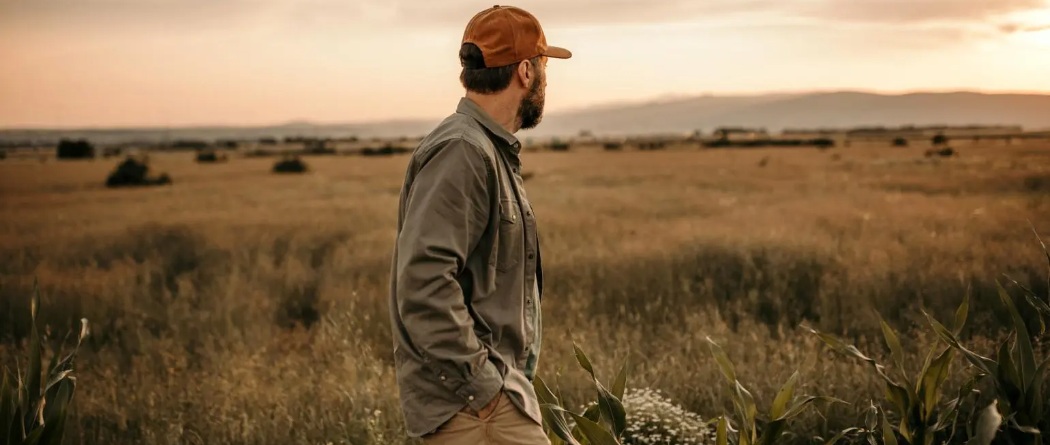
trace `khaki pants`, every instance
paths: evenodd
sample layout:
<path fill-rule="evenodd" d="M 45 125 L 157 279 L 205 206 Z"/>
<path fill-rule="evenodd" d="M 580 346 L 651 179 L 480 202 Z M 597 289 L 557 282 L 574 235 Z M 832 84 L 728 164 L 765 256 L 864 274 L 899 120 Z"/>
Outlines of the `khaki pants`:
<path fill-rule="evenodd" d="M 524 415 L 510 400 L 506 395 L 500 393 L 496 407 L 491 415 L 484 419 L 462 412 L 458 413 L 435 432 L 423 437 L 424 443 L 430 445 L 550 445 L 543 428 L 530 418 Z"/>

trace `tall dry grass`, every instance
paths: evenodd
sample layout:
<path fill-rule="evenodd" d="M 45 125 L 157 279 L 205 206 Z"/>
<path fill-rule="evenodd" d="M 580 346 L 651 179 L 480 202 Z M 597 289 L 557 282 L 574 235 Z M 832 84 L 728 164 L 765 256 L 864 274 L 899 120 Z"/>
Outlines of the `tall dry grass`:
<path fill-rule="evenodd" d="M 723 345 L 762 404 L 768 405 L 778 386 L 798 367 L 807 393 L 839 397 L 855 405 L 803 418 L 795 428 L 803 438 L 856 424 L 868 399 L 879 397 L 879 384 L 861 366 L 824 353 L 819 340 L 796 329 L 800 321 L 847 336 L 876 352 L 878 325 L 871 311 L 878 308 L 897 328 L 908 331 L 918 324 L 921 306 L 946 319 L 968 286 L 975 295 L 970 337 L 994 336 L 1004 318 L 995 309 L 994 280 L 1005 273 L 1045 293 L 1045 264 L 1028 227 L 1050 234 L 1050 145 L 968 148 L 957 160 L 921 160 L 921 149 L 855 148 L 823 152 L 800 150 L 528 153 L 524 168 L 535 175 L 526 183 L 540 219 L 548 288 L 544 300 L 545 339 L 540 373 L 582 403 L 590 395 L 585 376 L 573 365 L 570 337 L 590 352 L 598 369 L 611 370 L 629 354 L 633 360 L 631 386 L 656 388 L 706 419 L 722 413 L 728 402 L 703 339 L 708 335 Z M 405 442 L 393 375 L 386 298 L 398 192 L 407 158 L 326 158 L 303 177 L 270 176 L 268 160 L 246 159 L 201 168 L 189 155 L 157 155 L 152 161 L 176 180 L 175 187 L 149 190 L 106 190 L 102 185 L 109 163 L 4 162 L 0 172 L 0 362 L 12 361 L 28 330 L 28 294 L 35 276 L 43 287 L 43 319 L 61 333 L 83 316 L 91 320 L 94 332 L 81 351 L 78 392 L 67 443 L 352 444 Z M 916 329 L 906 347 L 913 363 L 935 338 Z"/>

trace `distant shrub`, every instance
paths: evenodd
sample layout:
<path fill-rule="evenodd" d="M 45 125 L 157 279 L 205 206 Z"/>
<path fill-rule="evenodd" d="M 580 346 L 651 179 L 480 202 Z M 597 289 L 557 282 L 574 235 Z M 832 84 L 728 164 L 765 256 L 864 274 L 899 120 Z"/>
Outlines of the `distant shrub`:
<path fill-rule="evenodd" d="M 932 138 L 932 144 L 936 146 L 946 145 L 949 141 L 947 137 L 943 134 L 939 133 Z"/>
<path fill-rule="evenodd" d="M 907 147 L 909 144 L 907 139 L 903 137 L 898 137 L 892 140 L 892 146 L 897 147 Z"/>
<path fill-rule="evenodd" d="M 666 143 L 662 141 L 656 141 L 652 142 L 642 142 L 638 144 L 639 149 L 643 151 L 650 151 L 661 150 L 666 147 Z"/>
<path fill-rule="evenodd" d="M 106 159 L 113 157 L 120 157 L 123 153 L 123 149 L 119 147 L 107 147 L 103 149 L 102 154 L 103 158 Z"/>
<path fill-rule="evenodd" d="M 950 147 L 946 147 L 938 149 L 935 148 L 926 150 L 925 155 L 927 158 L 934 157 L 951 157 L 959 155 L 957 151 Z"/>
<path fill-rule="evenodd" d="M 207 142 L 199 140 L 177 140 L 171 143 L 170 148 L 174 150 L 203 150 L 209 148 L 209 144 Z"/>
<path fill-rule="evenodd" d="M 259 145 L 276 145 L 278 142 L 276 138 L 270 137 L 263 137 L 258 140 Z"/>
<path fill-rule="evenodd" d="M 171 179 L 165 172 L 157 176 L 149 176 L 149 167 L 146 160 L 139 160 L 129 156 L 124 161 L 120 163 L 107 179 L 106 184 L 107 187 L 149 186 L 158 185 L 167 185 L 172 183 Z"/>
<path fill-rule="evenodd" d="M 211 163 L 226 162 L 228 157 L 224 154 L 220 154 L 213 150 L 201 150 L 197 152 L 196 159 L 197 163 Z"/>
<path fill-rule="evenodd" d="M 229 150 L 233 150 L 238 148 L 238 141 L 234 140 L 227 140 L 221 139 L 215 142 L 216 147 Z"/>
<path fill-rule="evenodd" d="M 836 145 L 834 140 L 830 138 L 818 138 L 811 141 L 810 140 L 810 144 L 820 149 L 827 149 L 832 148 Z"/>
<path fill-rule="evenodd" d="M 332 155 L 337 154 L 336 150 L 329 146 L 328 140 L 309 140 L 304 143 L 303 153 L 309 155 Z"/>
<path fill-rule="evenodd" d="M 623 144 L 618 142 L 607 142 L 603 144 L 603 149 L 607 151 L 617 151 L 622 150 L 623 146 Z"/>
<path fill-rule="evenodd" d="M 571 147 L 570 143 L 556 140 L 549 145 L 549 149 L 552 151 L 565 152 L 569 151 Z"/>
<path fill-rule="evenodd" d="M 387 144 L 379 148 L 375 148 L 367 147 L 362 149 L 360 153 L 364 156 L 389 156 L 409 153 L 411 149 L 404 147 Z"/>
<path fill-rule="evenodd" d="M 307 165 L 297 156 L 285 156 L 284 158 L 276 163 L 273 168 L 273 172 L 278 174 L 287 173 L 305 173 L 308 169 Z"/>
<path fill-rule="evenodd" d="M 61 139 L 57 147 L 56 153 L 57 159 L 90 159 L 95 157 L 95 148 L 90 142 L 84 139 L 75 140 Z"/>

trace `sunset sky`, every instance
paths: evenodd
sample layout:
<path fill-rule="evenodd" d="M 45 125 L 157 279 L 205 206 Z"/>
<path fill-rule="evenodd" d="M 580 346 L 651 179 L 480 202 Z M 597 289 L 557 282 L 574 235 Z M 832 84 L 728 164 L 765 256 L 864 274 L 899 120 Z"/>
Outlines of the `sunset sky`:
<path fill-rule="evenodd" d="M 493 3 L 453 0 L 0 0 L 0 127 L 181 126 L 195 124 L 260 125 L 306 120 L 321 123 L 440 117 L 452 111 L 461 92 L 457 51 L 467 19 Z M 548 67 L 547 110 L 558 111 L 599 104 L 705 94 L 729 94 L 846 89 L 885 92 L 966 90 L 1032 92 L 1050 92 L 1050 0 L 521 0 L 513 4 L 533 12 L 544 25 L 550 43 L 573 50 L 573 60 L 552 60 Z"/>

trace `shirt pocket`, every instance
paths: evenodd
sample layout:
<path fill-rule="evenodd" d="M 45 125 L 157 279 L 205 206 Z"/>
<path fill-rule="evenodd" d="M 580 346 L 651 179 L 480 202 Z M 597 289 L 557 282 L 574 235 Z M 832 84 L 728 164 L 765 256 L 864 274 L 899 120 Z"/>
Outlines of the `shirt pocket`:
<path fill-rule="evenodd" d="M 524 239 L 523 224 L 517 203 L 512 200 L 500 200 L 500 222 L 497 247 L 497 258 L 496 269 L 501 272 L 505 272 L 514 268 L 520 263 L 523 255 Z"/>

